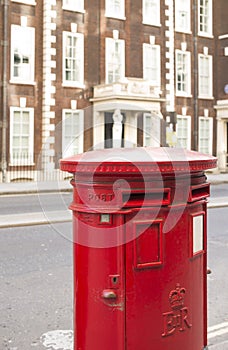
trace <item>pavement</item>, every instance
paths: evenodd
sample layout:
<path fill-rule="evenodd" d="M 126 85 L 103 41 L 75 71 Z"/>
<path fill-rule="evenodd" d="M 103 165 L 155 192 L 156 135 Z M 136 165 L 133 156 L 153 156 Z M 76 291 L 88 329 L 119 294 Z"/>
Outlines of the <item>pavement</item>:
<path fill-rule="evenodd" d="M 48 224 L 62 222 L 67 222 L 72 220 L 72 215 L 70 210 L 61 210 L 44 212 L 41 207 L 40 212 L 14 214 L 6 215 L 0 215 L 0 228 L 9 227 L 32 225 Z M 29 194 L 50 193 L 63 192 L 68 192 L 72 191 L 72 187 L 70 184 L 69 180 L 65 181 L 57 181 L 53 182 L 49 181 L 43 182 L 26 182 L 4 183 L 0 183 L 0 196 L 16 195 Z M 228 173 L 217 174 L 211 173 L 207 173 L 207 181 L 213 185 L 228 183 Z M 221 197 L 211 198 L 211 196 L 208 200 L 208 208 L 228 207 L 228 197 Z"/>
<path fill-rule="evenodd" d="M 72 187 L 70 183 L 69 179 L 65 181 L 45 181 L 37 182 L 33 181 L 29 182 L 16 182 L 4 183 L 0 183 L 0 195 L 26 194 L 39 193 L 50 193 L 61 192 L 72 191 Z"/>

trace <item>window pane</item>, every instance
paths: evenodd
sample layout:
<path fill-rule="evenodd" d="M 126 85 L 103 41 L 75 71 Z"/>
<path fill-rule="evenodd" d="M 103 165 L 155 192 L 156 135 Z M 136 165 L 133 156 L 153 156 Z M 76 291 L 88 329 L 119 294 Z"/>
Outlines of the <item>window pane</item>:
<path fill-rule="evenodd" d="M 111 17 L 117 17 L 123 18 L 125 14 L 125 7 L 124 0 L 106 0 L 106 14 Z"/>
<path fill-rule="evenodd" d="M 13 110 L 11 116 L 11 120 L 10 129 L 11 127 L 10 136 L 11 134 L 10 143 L 10 153 L 11 161 L 16 165 L 30 165 L 33 161 L 33 117 L 32 110 L 28 111 L 29 110 Z"/>
<path fill-rule="evenodd" d="M 212 81 L 211 62 L 211 56 L 205 56 L 201 55 L 200 57 L 199 55 L 199 95 L 204 96 L 211 96 L 212 94 L 212 90 L 211 92 L 212 86 Z"/>
<path fill-rule="evenodd" d="M 19 149 L 20 143 L 20 137 L 18 136 L 16 137 L 15 135 L 13 138 L 13 143 L 14 149 Z"/>
<path fill-rule="evenodd" d="M 154 85 L 159 86 L 160 84 L 160 61 L 159 57 L 160 55 L 160 51 L 158 46 L 154 46 L 145 44 L 143 45 L 144 61 L 143 63 L 144 67 L 144 73 L 143 75 L 145 80 L 150 80 Z"/>
<path fill-rule="evenodd" d="M 62 148 L 63 156 L 70 156 L 74 154 L 78 153 L 83 150 L 83 128 L 82 117 L 80 113 L 81 112 L 77 112 L 71 111 L 73 112 L 65 112 L 64 114 L 63 125 L 63 135 Z"/>
<path fill-rule="evenodd" d="M 70 82 L 83 84 L 84 74 L 84 60 L 83 35 L 81 34 L 77 34 L 65 33 L 65 43 L 64 56 L 65 56 L 64 60 L 65 64 L 64 71 L 64 79 L 66 82 Z"/>
<path fill-rule="evenodd" d="M 199 3 L 199 31 L 205 33 L 210 34 L 211 29 L 209 28 L 211 27 L 210 20 L 211 22 L 210 15 L 210 0 L 200 0 Z"/>
<path fill-rule="evenodd" d="M 176 15 L 175 21 L 175 25 L 177 30 L 182 31 L 190 31 L 190 0 L 176 0 L 175 3 L 175 17 Z"/>
<path fill-rule="evenodd" d="M 183 52 L 177 52 L 176 57 L 176 86 L 177 92 L 185 94 L 189 94 L 189 90 L 190 68 L 190 60 L 189 53 Z"/>
<path fill-rule="evenodd" d="M 179 146 L 184 147 L 182 148 L 188 149 L 190 144 L 189 135 L 189 126 L 190 128 L 189 121 L 189 117 L 178 116 L 177 119 L 177 137 Z"/>
<path fill-rule="evenodd" d="M 114 0 L 113 2 L 112 0 L 113 8 L 114 12 L 116 13 L 120 13 L 121 9 L 121 7 L 120 0 Z"/>
<path fill-rule="evenodd" d="M 160 0 L 143 0 L 143 22 L 149 24 L 154 25 L 152 24 L 156 25 L 160 24 Z"/>
<path fill-rule="evenodd" d="M 26 136 L 22 137 L 21 138 L 21 145 L 25 152 L 26 150 L 27 152 L 29 144 L 29 140 L 28 137 L 24 137 Z"/>
<path fill-rule="evenodd" d="M 27 134 L 28 136 L 29 132 L 29 124 L 22 124 L 22 126 L 21 130 L 22 134 L 26 135 Z"/>
<path fill-rule="evenodd" d="M 20 123 L 20 112 L 14 112 L 14 122 L 16 123 Z"/>
<path fill-rule="evenodd" d="M 84 9 L 84 0 L 63 0 L 63 7 L 73 11 L 83 11 Z"/>
<path fill-rule="evenodd" d="M 117 82 L 119 81 L 123 78 L 124 74 L 123 75 L 124 69 L 124 59 L 123 61 L 124 55 L 123 57 L 124 51 L 124 43 L 122 40 L 106 39 L 106 61 L 107 81 L 109 83 Z"/>
<path fill-rule="evenodd" d="M 212 150 L 212 120 L 211 118 L 201 117 L 199 119 L 199 152 L 210 154 Z"/>
<path fill-rule="evenodd" d="M 15 25 L 12 25 L 11 36 L 12 37 L 11 44 L 12 64 L 11 68 L 11 72 L 12 78 L 17 78 L 18 80 L 29 81 L 34 81 L 34 54 L 35 32 L 34 28 L 28 27 L 23 27 Z"/>

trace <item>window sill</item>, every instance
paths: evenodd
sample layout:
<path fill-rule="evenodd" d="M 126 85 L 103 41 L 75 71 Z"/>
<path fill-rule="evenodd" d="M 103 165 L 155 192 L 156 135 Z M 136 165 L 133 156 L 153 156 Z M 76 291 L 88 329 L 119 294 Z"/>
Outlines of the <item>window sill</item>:
<path fill-rule="evenodd" d="M 19 162 L 10 162 L 9 165 L 11 167 L 19 167 L 30 166 L 34 166 L 35 164 L 34 162 L 30 162 L 26 163 L 28 162 L 23 162 L 20 164 L 17 163 Z"/>
<path fill-rule="evenodd" d="M 175 28 L 175 31 L 180 33 L 184 33 L 187 34 L 192 35 L 192 31 L 188 30 L 184 30 L 180 28 Z"/>
<path fill-rule="evenodd" d="M 206 96 L 200 95 L 199 94 L 198 99 L 210 100 L 214 100 L 214 97 L 212 96 Z"/>
<path fill-rule="evenodd" d="M 83 89 L 85 88 L 85 84 L 84 84 L 77 82 L 63 82 L 62 85 L 63 87 L 70 88 L 79 88 Z"/>
<path fill-rule="evenodd" d="M 34 1 L 18 0 L 12 0 L 12 2 L 21 3 L 23 4 L 35 6 L 36 4 L 36 2 Z"/>
<path fill-rule="evenodd" d="M 85 14 L 85 10 L 75 9 L 77 10 L 64 6 L 63 5 L 62 9 L 67 11 L 76 12 L 80 13 Z"/>
<path fill-rule="evenodd" d="M 9 83 L 11 84 L 26 85 L 30 85 L 35 86 L 36 84 L 36 82 L 34 81 L 29 81 L 15 80 L 10 80 Z"/>
<path fill-rule="evenodd" d="M 199 36 L 211 39 L 215 38 L 214 37 L 212 34 L 201 32 L 199 32 L 198 35 Z"/>
<path fill-rule="evenodd" d="M 161 23 L 154 23 L 143 21 L 142 24 L 145 25 L 159 27 L 161 27 Z"/>
<path fill-rule="evenodd" d="M 126 20 L 126 17 L 125 16 L 121 16 L 115 15 L 112 13 L 113 14 L 109 13 L 111 14 L 107 13 L 106 12 L 105 17 L 110 18 L 121 20 Z"/>
<path fill-rule="evenodd" d="M 192 94 L 182 93 L 176 93 L 176 97 L 191 98 L 193 97 Z"/>

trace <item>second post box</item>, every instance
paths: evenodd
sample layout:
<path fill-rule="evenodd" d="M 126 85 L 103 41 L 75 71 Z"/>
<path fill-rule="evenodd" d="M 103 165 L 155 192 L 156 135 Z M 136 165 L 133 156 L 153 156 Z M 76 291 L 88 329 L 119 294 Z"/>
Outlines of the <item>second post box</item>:
<path fill-rule="evenodd" d="M 74 265 L 74 350 L 202 350 L 207 348 L 207 283 L 206 279 L 207 263 L 207 198 L 210 193 L 204 170 L 216 167 L 216 158 L 195 152 L 169 148 L 148 148 L 126 149 L 121 148 L 93 151 L 60 161 L 61 170 L 73 173 L 72 183 L 74 191 L 74 198 L 70 207 L 73 213 Z"/>

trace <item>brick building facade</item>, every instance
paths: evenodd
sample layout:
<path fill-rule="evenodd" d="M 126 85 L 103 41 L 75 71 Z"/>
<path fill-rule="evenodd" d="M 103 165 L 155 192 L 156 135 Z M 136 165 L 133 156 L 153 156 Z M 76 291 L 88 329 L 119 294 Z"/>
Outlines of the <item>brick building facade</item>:
<path fill-rule="evenodd" d="M 215 97 L 216 95 L 215 104 L 216 118 L 217 132 L 215 136 L 216 152 L 217 157 L 218 155 L 218 166 L 221 171 L 228 171 L 228 30 L 227 11 L 228 5 L 227 1 L 223 0 L 223 1 L 216 2 L 216 18 L 214 26 L 215 28 L 216 47 L 215 52 L 215 65 L 214 67 L 216 80 L 215 89 Z"/>
<path fill-rule="evenodd" d="M 16 0 L 12 1 L 4 0 L 1 4 L 0 31 L 0 77 L 1 81 L 0 110 L 1 139 L 0 143 L 1 165 L 1 181 L 11 181 L 25 177 L 38 180 L 40 172 L 57 172 L 59 158 L 96 148 L 115 147 L 159 146 L 168 145 L 174 147 L 179 146 L 217 155 L 219 159 L 219 170 L 227 171 L 228 137 L 228 69 L 228 26 L 227 22 L 228 4 L 226 0 L 143 0 L 137 1 L 119 0 Z M 30 175 L 22 176 L 20 171 L 23 167 L 30 171 Z"/>

